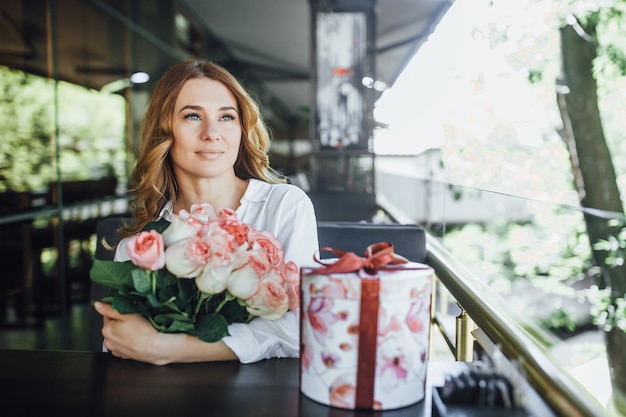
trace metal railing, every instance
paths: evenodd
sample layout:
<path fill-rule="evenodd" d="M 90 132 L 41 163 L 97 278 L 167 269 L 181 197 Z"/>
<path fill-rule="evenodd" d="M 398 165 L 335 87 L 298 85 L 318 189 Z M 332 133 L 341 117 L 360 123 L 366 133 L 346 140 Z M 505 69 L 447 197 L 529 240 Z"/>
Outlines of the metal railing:
<path fill-rule="evenodd" d="M 524 331 L 505 309 L 500 308 L 487 285 L 478 278 L 450 254 L 437 239 L 427 234 L 427 262 L 434 270 L 437 279 L 457 301 L 462 310 L 461 315 L 467 314 L 478 328 L 482 329 L 510 360 L 522 364 L 527 380 L 557 415 L 570 417 L 579 416 L 597 417 L 607 415 L 607 410 L 599 404 L 597 400 L 556 364 L 544 350 L 540 348 L 532 336 Z M 473 342 L 465 339 L 469 334 L 457 318 L 456 340 L 453 352 L 458 360 Z M 445 336 L 445 330 L 435 314 L 432 323 L 438 326 Z M 448 345 L 452 348 L 452 343 L 448 340 Z"/>
<path fill-rule="evenodd" d="M 609 415 L 607 410 L 594 397 L 555 362 L 545 350 L 541 348 L 540 337 L 525 331 L 515 319 L 501 306 L 492 290 L 447 250 L 438 239 L 427 232 L 426 236 L 427 252 L 427 264 L 434 269 L 436 280 L 443 285 L 461 309 L 461 313 L 456 317 L 454 331 L 447 331 L 435 305 L 432 308 L 432 326 L 439 330 L 456 360 L 471 360 L 473 341 L 470 331 L 474 325 L 483 331 L 502 351 L 511 362 L 519 363 L 523 366 L 524 376 L 555 414 L 566 417 L 599 417 Z M 398 223 L 411 224 L 416 223 L 390 202 L 377 196 L 379 205 Z M 454 335 L 453 341 L 449 335 Z"/>

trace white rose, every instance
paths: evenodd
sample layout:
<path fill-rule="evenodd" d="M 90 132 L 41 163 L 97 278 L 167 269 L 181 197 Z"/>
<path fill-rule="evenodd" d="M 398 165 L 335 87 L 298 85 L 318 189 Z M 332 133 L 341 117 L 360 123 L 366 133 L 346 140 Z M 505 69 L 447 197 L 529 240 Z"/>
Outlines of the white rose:
<path fill-rule="evenodd" d="M 175 243 L 192 237 L 196 235 L 200 229 L 202 225 L 194 219 L 193 220 L 187 215 L 181 216 L 174 216 L 170 225 L 162 233 L 164 245 L 167 247 Z"/>
<path fill-rule="evenodd" d="M 242 300 L 247 300 L 256 294 L 259 289 L 260 277 L 260 271 L 257 271 L 252 264 L 249 263 L 234 271 L 233 272 L 228 282 L 228 291 L 234 296 Z M 265 274 L 265 270 L 261 273 Z"/>

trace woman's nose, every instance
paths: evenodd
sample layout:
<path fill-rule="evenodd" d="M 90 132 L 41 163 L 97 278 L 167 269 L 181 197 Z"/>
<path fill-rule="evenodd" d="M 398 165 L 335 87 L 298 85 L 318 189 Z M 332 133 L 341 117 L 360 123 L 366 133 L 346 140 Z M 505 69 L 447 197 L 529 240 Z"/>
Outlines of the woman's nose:
<path fill-rule="evenodd" d="M 203 124 L 203 139 L 206 140 L 219 140 L 220 138 L 220 133 L 216 122 L 206 121 Z"/>

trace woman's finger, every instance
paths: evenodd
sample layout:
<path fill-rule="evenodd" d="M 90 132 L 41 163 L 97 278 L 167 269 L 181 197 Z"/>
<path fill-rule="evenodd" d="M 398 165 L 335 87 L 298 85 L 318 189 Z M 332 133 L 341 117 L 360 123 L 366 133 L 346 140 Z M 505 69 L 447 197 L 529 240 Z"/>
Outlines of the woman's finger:
<path fill-rule="evenodd" d="M 111 304 L 109 304 L 101 302 L 95 302 L 94 304 L 94 308 L 95 308 L 97 312 L 105 317 L 112 319 L 117 320 L 121 319 L 121 314 L 114 310 Z"/>

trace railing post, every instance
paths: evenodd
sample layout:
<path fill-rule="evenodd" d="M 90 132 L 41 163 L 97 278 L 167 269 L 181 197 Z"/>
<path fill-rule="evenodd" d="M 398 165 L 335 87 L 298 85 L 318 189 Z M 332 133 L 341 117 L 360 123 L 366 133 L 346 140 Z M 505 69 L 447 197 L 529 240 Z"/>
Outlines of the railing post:
<path fill-rule="evenodd" d="M 437 309 L 438 305 L 437 298 L 438 295 L 437 290 L 437 283 L 438 281 L 435 275 L 433 273 L 432 284 L 431 298 L 430 313 L 429 345 L 428 354 L 428 358 L 430 359 L 434 358 L 434 332 L 436 324 Z"/>
<path fill-rule="evenodd" d="M 461 306 L 461 313 L 456 318 L 456 339 L 455 360 L 469 362 L 473 361 L 474 342 L 471 333 L 474 327 L 474 325 L 471 319 L 464 309 Z"/>

